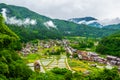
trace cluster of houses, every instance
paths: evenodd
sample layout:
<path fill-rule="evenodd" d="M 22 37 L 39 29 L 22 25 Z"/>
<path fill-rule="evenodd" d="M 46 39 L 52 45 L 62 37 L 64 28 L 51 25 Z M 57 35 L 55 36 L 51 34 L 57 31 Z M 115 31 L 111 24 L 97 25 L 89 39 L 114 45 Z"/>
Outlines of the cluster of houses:
<path fill-rule="evenodd" d="M 50 41 L 41 41 L 36 44 L 28 43 L 26 43 L 26 46 L 22 48 L 21 53 L 25 56 L 26 56 L 30 53 L 34 53 L 38 51 L 38 46 L 41 46 L 43 48 L 50 48 L 54 46 L 61 45 L 62 45 L 62 41 L 56 40 L 57 41 L 53 40 L 48 40 Z M 54 50 L 53 51 L 54 53 Z"/>
<path fill-rule="evenodd" d="M 107 64 L 120 66 L 120 58 L 113 56 L 111 56 L 107 55 L 106 58 L 105 58 L 100 57 L 100 55 L 94 52 L 90 52 L 82 51 L 75 49 L 72 48 L 68 46 L 67 45 L 66 50 L 71 56 L 70 57 L 71 59 L 73 55 L 76 54 L 77 54 L 79 59 L 84 60 L 98 62 L 103 64 Z"/>
<path fill-rule="evenodd" d="M 93 52 L 89 52 L 81 51 L 78 50 L 77 52 L 78 56 L 78 58 L 84 60 L 93 61 L 101 63 L 105 63 L 104 64 L 106 63 L 106 59 L 105 59 L 101 57 L 97 54 Z"/>
<path fill-rule="evenodd" d="M 113 65 L 117 65 L 120 66 L 120 58 L 113 56 L 108 56 L 106 57 L 108 62 Z"/>
<path fill-rule="evenodd" d="M 50 48 L 54 46 L 60 45 L 61 43 L 61 41 L 49 40 L 51 41 L 44 42 L 46 41 L 42 41 L 39 43 L 39 47 L 40 46 L 44 48 Z"/>
<path fill-rule="evenodd" d="M 45 44 L 41 42 L 40 45 L 41 47 L 46 48 L 51 48 L 52 46 L 56 46 L 56 44 L 50 43 L 45 43 Z"/>
<path fill-rule="evenodd" d="M 21 53 L 25 56 L 26 56 L 30 53 L 34 53 L 38 51 L 38 49 L 37 45 L 33 45 L 29 43 L 27 43 L 25 47 L 22 48 Z"/>
<path fill-rule="evenodd" d="M 120 66 L 120 58 L 113 56 L 111 56 L 107 55 L 106 58 L 104 58 L 100 57 L 100 55 L 94 52 L 88 52 L 80 51 L 78 50 L 77 52 L 79 59 L 86 60 L 93 61 L 105 64 L 117 65 Z"/>

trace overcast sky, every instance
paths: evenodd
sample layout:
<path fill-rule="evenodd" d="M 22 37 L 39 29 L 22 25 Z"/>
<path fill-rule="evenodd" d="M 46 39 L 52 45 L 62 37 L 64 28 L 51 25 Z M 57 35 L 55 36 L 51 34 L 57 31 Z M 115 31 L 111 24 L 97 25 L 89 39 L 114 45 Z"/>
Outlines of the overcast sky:
<path fill-rule="evenodd" d="M 23 6 L 28 8 L 43 15 L 53 18 L 66 19 L 72 18 L 75 17 L 81 17 L 90 16 L 95 17 L 99 19 L 112 18 L 120 17 L 120 0 L 0 0 L 0 3 L 5 3 L 19 6 Z"/>

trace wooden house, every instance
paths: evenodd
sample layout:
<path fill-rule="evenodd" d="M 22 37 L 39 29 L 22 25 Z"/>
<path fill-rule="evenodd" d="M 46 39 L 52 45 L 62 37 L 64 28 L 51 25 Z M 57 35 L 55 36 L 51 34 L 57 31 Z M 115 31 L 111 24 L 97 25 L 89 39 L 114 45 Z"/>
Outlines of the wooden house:
<path fill-rule="evenodd" d="M 107 58 L 108 61 L 115 60 L 117 60 L 117 57 L 111 56 L 108 55 Z"/>

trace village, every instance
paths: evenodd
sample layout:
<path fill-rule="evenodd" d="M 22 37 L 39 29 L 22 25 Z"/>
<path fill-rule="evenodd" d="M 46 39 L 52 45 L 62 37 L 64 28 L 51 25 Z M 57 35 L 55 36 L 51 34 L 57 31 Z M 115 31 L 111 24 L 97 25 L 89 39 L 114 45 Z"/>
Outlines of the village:
<path fill-rule="evenodd" d="M 107 66 L 109 65 L 111 67 L 108 69 L 112 69 L 112 67 L 117 66 L 119 71 L 120 71 L 120 58 L 114 56 L 106 55 L 106 57 L 101 57 L 101 55 L 96 53 L 97 52 L 83 51 L 75 49 L 68 45 L 71 43 L 67 40 L 50 40 L 48 41 L 41 41 L 36 44 L 31 43 L 27 43 L 25 47 L 24 46 L 22 50 L 21 51 L 21 52 L 24 57 L 27 57 L 27 55 L 32 54 L 38 54 L 37 52 L 44 50 L 45 51 L 46 49 L 46 52 L 43 52 L 42 56 L 44 56 L 46 53 L 47 55 L 48 56 L 48 53 L 54 53 L 51 55 L 55 55 L 53 54 L 57 51 L 55 47 L 59 47 L 58 46 L 61 48 L 57 48 L 59 49 L 57 50 L 61 52 L 59 53 L 65 53 L 61 55 L 64 57 L 63 58 L 61 57 L 60 56 L 60 60 L 55 60 L 58 58 L 55 58 L 51 56 L 51 58 L 49 55 L 49 59 L 47 56 L 47 58 L 43 59 L 45 58 L 39 59 L 42 60 L 37 63 L 41 62 L 40 63 L 40 65 L 44 67 L 41 68 L 46 69 L 44 70 L 41 71 L 45 72 L 45 70 L 48 69 L 48 70 L 52 68 L 57 67 L 66 68 L 70 70 L 72 70 L 69 65 L 68 62 L 66 62 L 67 59 L 66 54 L 69 54 L 69 58 L 68 56 L 69 59 L 74 59 L 74 54 L 75 55 L 77 55 L 77 57 L 75 59 L 77 59 L 81 61 L 82 60 L 89 61 L 97 63 L 103 64 Z M 98 65 L 96 64 L 91 64 L 90 66 L 96 67 Z M 64 49 L 64 51 L 62 52 L 61 47 L 65 48 Z M 61 60 L 63 62 L 58 62 Z M 51 65 L 52 66 L 51 68 L 49 67 Z M 59 66 L 57 65 L 58 63 L 59 65 Z M 55 63 L 57 64 L 52 64 Z M 32 66 L 34 65 L 33 63 Z M 63 63 L 63 66 L 61 66 L 62 65 Z M 48 65 L 49 65 L 49 66 L 45 66 Z M 46 61 L 47 60 L 49 61 Z"/>

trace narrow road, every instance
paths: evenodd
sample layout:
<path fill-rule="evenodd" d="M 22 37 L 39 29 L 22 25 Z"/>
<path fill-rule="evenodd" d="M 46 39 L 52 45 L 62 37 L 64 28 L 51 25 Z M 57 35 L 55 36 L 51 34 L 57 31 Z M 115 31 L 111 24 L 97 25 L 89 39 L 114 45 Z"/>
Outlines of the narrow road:
<path fill-rule="evenodd" d="M 73 54 L 71 50 L 67 47 L 68 52 L 72 55 Z"/>

